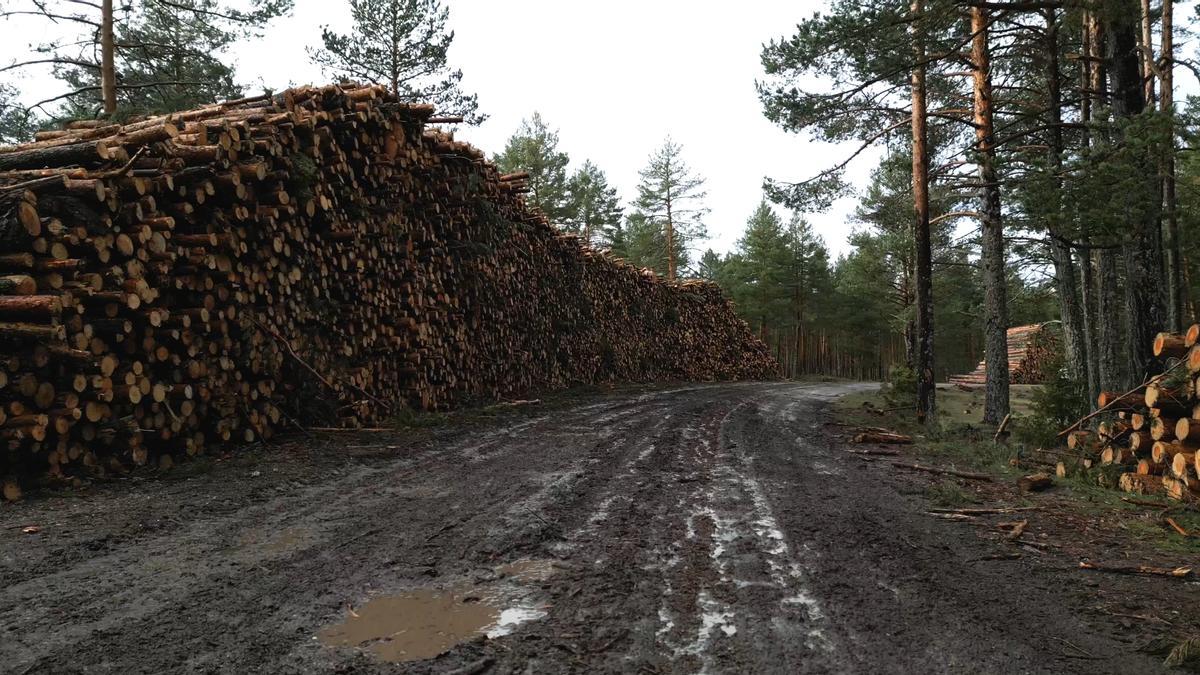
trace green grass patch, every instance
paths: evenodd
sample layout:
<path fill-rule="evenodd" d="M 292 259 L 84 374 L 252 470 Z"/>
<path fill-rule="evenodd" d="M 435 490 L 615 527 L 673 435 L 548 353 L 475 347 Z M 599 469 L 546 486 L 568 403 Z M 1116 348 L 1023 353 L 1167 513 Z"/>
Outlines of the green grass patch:
<path fill-rule="evenodd" d="M 964 490 L 958 483 L 951 481 L 943 481 L 930 485 L 925 491 L 925 495 L 933 505 L 943 508 L 959 508 L 979 502 L 975 497 Z"/>
<path fill-rule="evenodd" d="M 1122 527 L 1131 537 L 1144 542 L 1165 553 L 1193 556 L 1200 555 L 1200 535 L 1185 536 L 1177 532 L 1166 523 L 1165 518 L 1157 513 L 1146 513 L 1143 517 L 1129 520 L 1123 523 Z M 1174 512 L 1167 514 L 1188 533 L 1200 532 L 1200 513 L 1190 512 Z"/>

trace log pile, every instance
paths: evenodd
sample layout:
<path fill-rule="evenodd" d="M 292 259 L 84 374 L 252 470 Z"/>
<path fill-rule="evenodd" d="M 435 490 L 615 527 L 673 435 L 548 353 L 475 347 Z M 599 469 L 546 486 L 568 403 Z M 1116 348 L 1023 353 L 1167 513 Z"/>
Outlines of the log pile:
<path fill-rule="evenodd" d="M 1008 359 L 1010 384 L 1040 384 L 1049 380 L 1053 375 L 1052 369 L 1060 362 L 1061 348 L 1059 336 L 1054 324 L 1036 324 L 1007 329 Z M 950 383 L 969 387 L 986 385 L 986 361 L 981 361 L 974 372 L 948 377 Z"/>
<path fill-rule="evenodd" d="M 0 148 L 0 433 L 0 477 L 121 470 L 134 463 L 165 465 L 216 444 L 264 440 L 286 425 L 366 426 L 404 409 L 430 410 L 579 384 L 615 381 L 774 378 L 779 367 L 713 284 L 700 281 L 669 283 L 562 233 L 523 201 L 526 174 L 500 175 L 481 152 L 435 128 L 432 106 L 399 103 L 379 87 L 345 84 L 297 89 L 124 124 L 76 122 L 25 145 Z"/>
<path fill-rule="evenodd" d="M 1116 474 L 1119 488 L 1130 493 L 1165 495 L 1173 499 L 1191 501 L 1200 496 L 1200 344 L 1200 325 L 1192 327 L 1185 335 L 1162 333 L 1156 337 L 1153 347 L 1155 355 L 1167 362 L 1166 372 L 1131 392 L 1101 392 L 1097 402 L 1099 407 L 1113 414 L 1113 419 L 1099 424 L 1095 431 L 1075 430 L 1068 437 L 1068 447 L 1086 457 L 1085 464 L 1111 468 L 1121 473 Z"/>

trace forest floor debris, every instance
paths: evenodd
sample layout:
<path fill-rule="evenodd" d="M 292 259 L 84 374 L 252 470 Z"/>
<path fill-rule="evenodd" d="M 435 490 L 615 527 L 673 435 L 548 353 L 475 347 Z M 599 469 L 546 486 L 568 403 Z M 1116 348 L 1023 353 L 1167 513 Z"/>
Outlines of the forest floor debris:
<path fill-rule="evenodd" d="M 889 406 L 878 390 L 847 395 L 838 405 L 837 425 L 829 429 L 849 441 L 843 430 L 862 424 L 883 425 L 914 436 L 915 444 L 902 448 L 902 459 L 945 469 L 937 475 L 904 472 L 920 489 L 929 504 L 928 515 L 945 522 L 945 527 L 970 527 L 980 538 L 993 540 L 1003 549 L 982 559 L 1015 560 L 1023 554 L 1023 562 L 1057 570 L 1076 570 L 1074 593 L 1095 598 L 1090 610 L 1098 616 L 1152 616 L 1121 626 L 1144 639 L 1163 638 L 1171 649 L 1200 633 L 1200 609 L 1195 602 L 1179 602 L 1180 585 L 1167 582 L 1173 576 L 1186 582 L 1194 577 L 1192 563 L 1200 553 L 1200 511 L 1195 506 L 1171 501 L 1162 496 L 1132 496 L 1102 486 L 1082 474 L 1047 479 L 1052 485 L 1042 492 L 1024 492 L 1018 485 L 1033 470 L 1042 476 L 1056 455 L 1022 456 L 1017 447 L 995 443 L 990 429 L 981 423 L 983 390 L 967 393 L 951 386 L 938 388 L 939 404 L 951 421 L 932 434 L 915 425 L 911 414 L 880 415 L 871 411 Z M 990 482 L 961 479 L 950 472 L 983 473 L 996 479 Z M 1083 575 L 1093 571 L 1109 572 L 1090 579 Z M 1024 398 L 1028 393 L 1014 388 L 1014 394 Z M 1027 402 L 1017 399 L 1013 407 L 1023 407 Z M 1012 512 L 1020 511 L 1015 523 Z"/>

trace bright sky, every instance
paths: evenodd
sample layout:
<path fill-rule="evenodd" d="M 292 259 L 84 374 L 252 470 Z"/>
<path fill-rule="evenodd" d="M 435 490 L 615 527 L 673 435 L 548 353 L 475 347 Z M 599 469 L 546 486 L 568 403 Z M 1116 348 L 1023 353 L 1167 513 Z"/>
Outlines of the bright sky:
<path fill-rule="evenodd" d="M 522 119 L 536 110 L 560 133 L 561 148 L 571 156 L 573 168 L 589 158 L 603 169 L 627 203 L 633 196 L 639 170 L 668 134 L 683 146 L 685 158 L 696 172 L 707 178 L 710 245 L 721 252 L 731 249 L 760 198 L 764 175 L 791 181 L 807 177 L 837 161 L 847 150 L 810 142 L 777 128 L 762 116 L 754 81 L 762 75 L 759 58 L 762 42 L 792 33 L 796 23 L 825 4 L 817 0 L 745 0 L 739 4 L 677 0 L 609 0 L 601 4 L 551 0 L 447 0 L 456 37 L 449 56 L 454 66 L 464 71 L 463 87 L 476 93 L 490 119 L 478 128 L 463 128 L 457 135 L 491 154 L 499 152 Z M 273 23 L 264 39 L 236 47 L 235 58 L 240 78 L 252 90 L 326 81 L 330 78 L 309 61 L 304 46 L 320 44 L 320 26 L 328 24 L 343 32 L 349 28 L 349 6 L 338 0 L 297 0 L 294 13 Z M 843 200 L 828 214 L 813 214 L 809 218 L 835 254 L 845 251 L 851 200 Z M 23 40 L 0 46 L 3 58 L 21 58 L 28 52 Z M 57 92 L 57 82 L 27 81 L 31 93 Z M 873 159 L 860 158 L 850 177 L 865 178 Z M 38 41 L 42 36 L 27 33 L 27 40 Z"/>
<path fill-rule="evenodd" d="M 731 249 L 760 198 L 763 176 L 796 180 L 837 161 L 844 150 L 812 143 L 776 127 L 762 116 L 754 81 L 761 76 L 760 53 L 763 42 L 792 33 L 797 22 L 825 5 L 818 0 L 748 0 L 737 5 L 681 0 L 610 0 L 601 4 L 555 0 L 448 0 L 451 27 L 457 33 L 449 59 L 464 72 L 463 88 L 478 93 L 481 107 L 491 118 L 478 128 L 464 128 L 456 135 L 491 154 L 499 153 L 522 119 L 536 110 L 560 133 L 560 148 L 570 155 L 573 168 L 589 158 L 604 170 L 626 203 L 634 197 L 639 171 L 668 134 L 684 147 L 684 158 L 707 180 L 710 245 L 720 251 Z M 303 46 L 319 44 L 320 25 L 329 24 L 339 30 L 349 29 L 348 8 L 337 0 L 298 0 L 292 16 L 278 22 L 264 42 L 242 46 L 237 64 L 244 77 L 272 85 L 326 80 L 307 58 Z M 846 216 L 854 206 L 846 199 L 829 213 L 809 217 L 835 253 L 846 250 Z M 858 164 L 862 177 L 870 170 L 870 158 Z"/>

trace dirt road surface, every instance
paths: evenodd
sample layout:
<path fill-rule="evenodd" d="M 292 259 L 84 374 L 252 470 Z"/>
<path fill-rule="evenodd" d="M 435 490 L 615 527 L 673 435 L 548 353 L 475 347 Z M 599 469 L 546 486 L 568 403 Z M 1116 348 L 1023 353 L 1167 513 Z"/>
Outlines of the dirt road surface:
<path fill-rule="evenodd" d="M 209 471 L 128 480 L 73 495 L 42 496 L 0 511 L 0 671 L 7 673 L 417 673 L 432 672 L 1125 673 L 1160 672 L 1160 666 L 1081 617 L 1080 572 L 1034 566 L 1026 560 L 982 560 L 998 549 L 958 525 L 930 519 L 913 478 L 848 455 L 825 433 L 829 400 L 860 385 L 784 384 L 695 386 L 594 396 L 560 409 L 531 409 L 486 427 L 441 431 L 416 443 L 402 432 L 328 435 L 214 465 Z"/>

